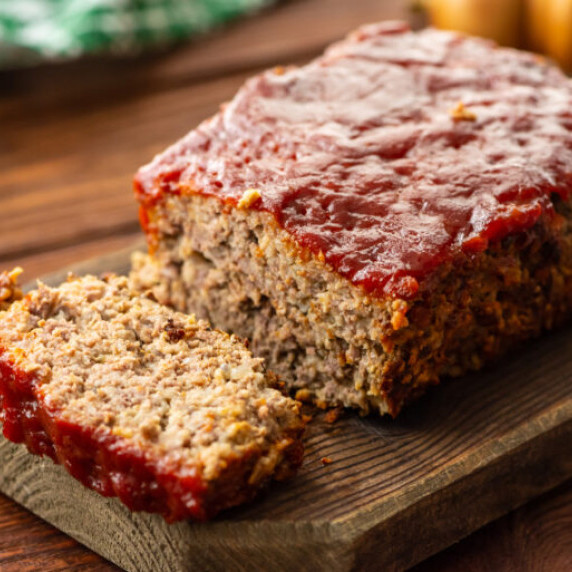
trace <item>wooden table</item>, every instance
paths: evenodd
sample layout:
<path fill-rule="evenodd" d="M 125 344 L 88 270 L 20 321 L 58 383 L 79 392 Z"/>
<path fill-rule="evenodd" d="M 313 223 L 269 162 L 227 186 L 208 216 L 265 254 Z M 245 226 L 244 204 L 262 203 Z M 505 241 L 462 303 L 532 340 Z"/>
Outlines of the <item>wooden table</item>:
<path fill-rule="evenodd" d="M 130 189 L 132 175 L 136 168 L 218 108 L 219 103 L 229 99 L 244 79 L 260 69 L 279 64 L 307 61 L 325 46 L 361 23 L 407 15 L 404 0 L 299 0 L 284 3 L 273 9 L 236 23 L 196 43 L 163 53 L 119 61 L 99 60 L 0 73 L 0 266 L 23 265 L 28 280 L 88 258 L 126 248 L 140 239 L 136 208 Z M 418 566 L 416 570 L 572 570 L 572 482 L 552 492 L 492 524 Z M 112 570 L 116 568 L 0 494 L 0 569 L 4 571 L 39 570 Z"/>

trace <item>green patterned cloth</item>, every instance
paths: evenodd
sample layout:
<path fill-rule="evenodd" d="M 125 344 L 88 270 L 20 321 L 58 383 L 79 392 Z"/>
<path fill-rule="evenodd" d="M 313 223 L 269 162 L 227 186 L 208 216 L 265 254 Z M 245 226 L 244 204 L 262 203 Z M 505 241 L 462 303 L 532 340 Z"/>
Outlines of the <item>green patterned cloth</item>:
<path fill-rule="evenodd" d="M 158 45 L 163 45 L 201 33 L 218 24 L 238 15 L 268 5 L 272 0 L 0 0 L 0 68 L 28 65 L 43 59 L 66 59 L 97 52 L 127 53 Z"/>

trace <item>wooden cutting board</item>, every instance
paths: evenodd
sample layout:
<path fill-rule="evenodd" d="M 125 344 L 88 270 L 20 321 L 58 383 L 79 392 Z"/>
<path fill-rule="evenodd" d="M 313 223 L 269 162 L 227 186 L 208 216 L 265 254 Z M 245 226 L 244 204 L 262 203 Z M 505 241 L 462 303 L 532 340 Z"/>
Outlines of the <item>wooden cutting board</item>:
<path fill-rule="evenodd" d="M 572 476 L 572 329 L 568 328 L 535 341 L 483 372 L 443 384 L 404 412 L 398 420 L 365 418 L 349 412 L 332 424 L 327 422 L 323 413 L 316 412 L 307 430 L 305 465 L 292 482 L 273 485 L 258 501 L 247 507 L 226 512 L 212 523 L 167 525 L 159 516 L 131 513 L 114 499 L 103 498 L 83 487 L 52 461 L 29 455 L 24 447 L 0 439 L 0 490 L 28 509 L 123 568 L 134 571 L 217 570 L 387 570 L 407 568 L 465 536 L 476 529 Z M 126 272 L 129 264 L 128 250 L 81 264 L 73 269 L 79 273 L 109 271 Z M 47 277 L 47 282 L 58 282 L 68 271 Z"/>

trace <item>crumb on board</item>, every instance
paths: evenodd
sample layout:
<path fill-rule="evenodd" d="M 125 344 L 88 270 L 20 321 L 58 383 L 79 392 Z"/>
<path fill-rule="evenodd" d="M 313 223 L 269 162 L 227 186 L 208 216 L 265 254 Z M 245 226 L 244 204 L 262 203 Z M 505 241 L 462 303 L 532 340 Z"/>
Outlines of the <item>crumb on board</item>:
<path fill-rule="evenodd" d="M 254 188 L 249 188 L 244 192 L 242 196 L 237 203 L 237 207 L 240 209 L 247 209 L 257 202 L 261 199 L 261 194 L 259 190 Z"/>
<path fill-rule="evenodd" d="M 332 424 L 339 420 L 339 419 L 342 415 L 344 411 L 342 407 L 337 407 L 332 409 L 331 409 L 325 414 L 324 418 L 327 423 Z"/>
<path fill-rule="evenodd" d="M 459 102 L 456 106 L 449 111 L 449 113 L 453 120 L 458 121 L 476 121 L 477 117 L 475 113 L 467 109 L 463 103 L 464 102 Z"/>
<path fill-rule="evenodd" d="M 334 461 L 329 457 L 322 457 L 321 460 L 322 465 L 327 466 L 325 465 L 329 465 Z"/>
<path fill-rule="evenodd" d="M 302 420 L 305 425 L 309 423 L 313 420 L 313 416 L 304 414 L 302 416 Z"/>

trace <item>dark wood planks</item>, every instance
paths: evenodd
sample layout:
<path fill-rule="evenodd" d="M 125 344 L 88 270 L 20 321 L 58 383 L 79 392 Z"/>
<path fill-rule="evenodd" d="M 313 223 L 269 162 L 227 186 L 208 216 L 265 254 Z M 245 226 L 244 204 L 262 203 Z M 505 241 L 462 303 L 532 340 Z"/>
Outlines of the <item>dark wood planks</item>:
<path fill-rule="evenodd" d="M 93 552 L 89 552 L 70 537 L 47 525 L 6 497 L 0 494 L 0 567 L 3 572 L 34 572 L 40 570 L 44 572 L 52 572 L 64 570 L 81 570 L 85 572 L 113 572 L 119 569 Z M 16 521 L 21 526 L 13 526 Z"/>
<path fill-rule="evenodd" d="M 277 485 L 253 505 L 231 511 L 208 526 L 181 523 L 170 527 L 153 515 L 131 514 L 114 499 L 105 499 L 83 488 L 50 461 L 31 457 L 22 447 L 0 443 L 0 490 L 88 546 L 128 570 L 216 570 L 252 568 L 341 570 L 360 569 L 405 569 L 532 498 L 572 477 L 572 458 L 568 453 L 572 430 L 572 333 L 569 329 L 548 335 L 483 372 L 443 385 L 405 411 L 398 420 L 364 418 L 348 413 L 334 424 L 327 423 L 322 413 L 316 413 L 306 436 L 306 461 L 298 477 L 289 483 Z M 129 264 L 128 252 L 83 264 L 78 272 L 125 271 Z M 323 465 L 321 458 L 330 457 L 332 464 Z M 62 275 L 53 275 L 45 280 L 58 281 Z"/>
<path fill-rule="evenodd" d="M 557 572 L 572 570 L 572 514 L 569 507 L 572 503 L 572 484 L 569 480 L 567 484 L 545 495 L 507 516 L 487 526 L 456 546 L 437 555 L 415 568 L 412 572 L 455 572 L 459 570 L 466 572 L 481 572 L 485 570 L 553 571 Z"/>
<path fill-rule="evenodd" d="M 2 219 L 3 233 L 10 237 L 10 241 L 0 243 L 0 259 L 32 252 L 55 250 L 77 242 L 85 242 L 138 230 L 137 209 L 131 190 L 131 179 L 138 166 L 148 161 L 157 152 L 184 134 L 190 127 L 217 110 L 219 102 L 231 96 L 247 76 L 239 75 L 207 84 L 152 95 L 130 103 L 112 102 L 103 111 L 95 110 L 39 124 L 28 121 L 9 131 L 7 138 L 14 151 L 5 159 L 10 162 L 9 170 L 3 174 L 0 208 L 12 215 Z"/>
<path fill-rule="evenodd" d="M 6 258 L 0 262 L 2 268 L 12 268 L 16 266 L 20 266 L 25 269 L 24 278 L 32 279 L 43 276 L 59 267 L 66 267 L 79 264 L 83 261 L 102 256 L 106 253 L 119 251 L 127 248 L 131 250 L 134 246 L 144 244 L 144 239 L 139 231 L 125 233 L 125 235 L 117 234 L 107 237 L 97 237 L 92 240 L 66 245 L 56 250 L 50 250 L 46 252 L 40 251 L 23 255 Z"/>
<path fill-rule="evenodd" d="M 408 0 L 281 0 L 271 8 L 252 16 L 240 19 L 191 42 L 158 54 L 148 53 L 143 57 L 116 59 L 102 58 L 37 69 L 31 75 L 28 70 L 0 73 L 0 103 L 4 91 L 5 97 L 0 112 L 20 111 L 23 105 L 46 110 L 54 106 L 59 109 L 64 101 L 77 108 L 90 104 L 99 104 L 124 92 L 127 84 L 132 94 L 170 89 L 178 85 L 194 83 L 242 71 L 290 63 L 299 58 L 307 59 L 317 54 L 327 45 L 364 23 L 387 19 L 407 19 L 410 15 Z M 22 101 L 18 101 L 12 94 L 17 94 Z"/>

